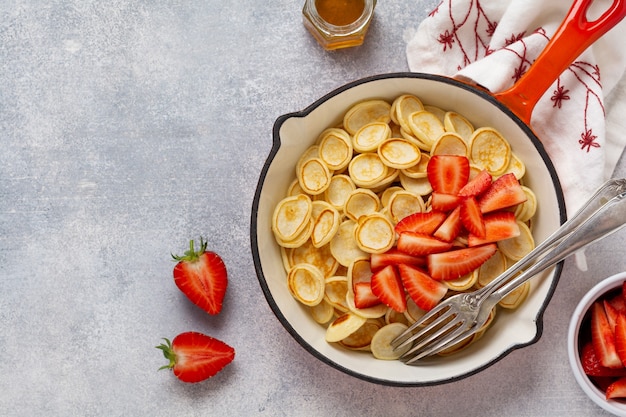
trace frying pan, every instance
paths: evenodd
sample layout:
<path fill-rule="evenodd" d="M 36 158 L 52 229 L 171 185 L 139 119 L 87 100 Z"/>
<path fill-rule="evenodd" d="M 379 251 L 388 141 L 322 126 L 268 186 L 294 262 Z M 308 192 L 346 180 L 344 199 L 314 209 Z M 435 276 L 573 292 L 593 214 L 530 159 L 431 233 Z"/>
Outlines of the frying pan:
<path fill-rule="evenodd" d="M 589 46 L 626 16 L 626 0 L 615 0 L 599 18 L 589 22 L 587 15 L 592 0 L 575 0 L 567 16 L 541 55 L 513 87 L 503 92 L 494 94 L 480 87 L 448 77 L 418 73 L 398 73 L 378 75 L 351 82 L 327 94 L 302 111 L 279 116 L 273 127 L 273 146 L 261 172 L 253 202 L 251 217 L 251 244 L 254 264 L 259 282 L 269 305 L 285 329 L 309 352 L 323 362 L 345 373 L 367 381 L 394 386 L 421 386 L 448 383 L 476 373 L 492 365 L 514 350 L 534 343 L 541 337 L 543 313 L 553 294 L 561 272 L 562 263 L 532 279 L 530 295 L 517 310 L 498 313 L 493 325 L 480 340 L 458 354 L 436 360 L 416 368 L 405 365 L 398 361 L 380 361 L 366 353 L 349 351 L 324 340 L 325 329 L 313 321 L 308 310 L 294 299 L 289 292 L 280 250 L 271 232 L 271 218 L 275 205 L 286 196 L 288 186 L 295 177 L 295 165 L 301 154 L 313 144 L 323 129 L 340 124 L 344 113 L 354 104 L 368 99 L 379 98 L 390 101 L 402 94 L 414 94 L 425 103 L 462 114 L 476 126 L 493 126 L 508 140 L 514 152 L 527 165 L 523 183 L 534 191 L 538 201 L 538 208 L 532 224 L 535 242 L 541 242 L 567 219 L 561 186 L 553 165 L 540 140 L 533 132 L 529 124 L 533 109 L 538 100 L 565 69 Z"/>

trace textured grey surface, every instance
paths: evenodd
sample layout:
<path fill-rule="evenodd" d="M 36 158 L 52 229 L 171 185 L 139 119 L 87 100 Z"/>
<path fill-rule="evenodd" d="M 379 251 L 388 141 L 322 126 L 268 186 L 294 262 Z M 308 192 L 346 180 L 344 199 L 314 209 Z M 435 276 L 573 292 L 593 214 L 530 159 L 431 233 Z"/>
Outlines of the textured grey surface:
<path fill-rule="evenodd" d="M 426 388 L 391 388 L 351 378 L 313 358 L 290 337 L 273 315 L 260 290 L 251 259 L 249 231 L 250 210 L 257 179 L 271 145 L 271 129 L 276 116 L 301 109 L 345 82 L 377 73 L 407 70 L 404 48 L 407 40 L 437 1 L 381 1 L 364 47 L 333 53 L 322 51 L 301 25 L 301 2 L 290 0 L 187 1 L 3 1 L 0 7 L 0 294 L 0 416 L 245 416 L 352 416 L 467 415 L 566 416 L 600 415 L 602 411 L 583 395 L 569 370 L 565 342 L 569 318 L 582 294 L 603 277 L 626 269 L 623 253 L 624 234 L 616 235 L 588 249 L 589 272 L 582 273 L 569 260 L 545 317 L 544 335 L 537 344 L 515 352 L 480 374 L 452 384 Z M 211 318 L 189 303 L 172 284 L 170 253 L 184 252 L 190 238 L 207 237 L 210 248 L 222 254 L 230 271 L 230 284 L 222 314 Z M 165 361 L 154 345 L 185 330 L 204 331 L 236 347 L 236 361 L 211 380 L 195 385 L 182 384 L 166 371 L 156 372 Z M 626 162 L 619 161 L 616 176 L 626 176 Z"/>

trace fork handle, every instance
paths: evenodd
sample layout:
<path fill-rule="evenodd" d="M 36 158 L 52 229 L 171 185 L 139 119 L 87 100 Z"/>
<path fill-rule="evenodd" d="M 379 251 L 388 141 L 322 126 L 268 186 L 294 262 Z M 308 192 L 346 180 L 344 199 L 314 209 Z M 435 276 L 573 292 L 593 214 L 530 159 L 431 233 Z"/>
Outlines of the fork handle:
<path fill-rule="evenodd" d="M 491 296 L 496 300 L 500 300 L 538 273 L 550 267 L 586 246 L 609 235 L 626 225 L 626 192 L 622 192 L 607 202 L 598 209 L 587 219 L 561 240 L 558 245 L 526 270 L 497 289 Z"/>

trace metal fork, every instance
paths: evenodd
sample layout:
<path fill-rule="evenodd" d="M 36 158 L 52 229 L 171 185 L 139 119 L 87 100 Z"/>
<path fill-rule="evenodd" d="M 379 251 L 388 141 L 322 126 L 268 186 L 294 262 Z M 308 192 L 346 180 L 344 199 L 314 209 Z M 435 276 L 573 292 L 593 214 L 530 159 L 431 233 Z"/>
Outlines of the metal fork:
<path fill-rule="evenodd" d="M 493 307 L 503 298 L 535 275 L 557 263 L 586 246 L 604 237 L 626 225 L 626 179 L 612 179 L 601 186 L 579 211 L 544 241 L 522 259 L 484 287 L 471 293 L 458 294 L 447 299 L 431 310 L 402 334 L 392 341 L 391 345 L 396 350 L 402 349 L 409 345 L 413 345 L 400 359 L 408 364 L 414 364 L 421 359 L 436 354 L 474 334 L 482 327 L 488 318 Z M 419 331 L 412 333 L 421 327 Z"/>

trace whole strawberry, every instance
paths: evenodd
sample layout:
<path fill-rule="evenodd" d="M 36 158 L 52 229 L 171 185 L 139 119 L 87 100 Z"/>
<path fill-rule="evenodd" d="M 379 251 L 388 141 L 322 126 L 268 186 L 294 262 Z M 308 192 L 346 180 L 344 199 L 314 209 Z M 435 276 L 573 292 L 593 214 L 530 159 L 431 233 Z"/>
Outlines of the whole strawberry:
<path fill-rule="evenodd" d="M 155 347 L 162 350 L 165 357 L 169 360 L 169 364 L 158 369 L 172 369 L 175 376 L 183 382 L 196 383 L 212 377 L 220 371 L 234 359 L 235 353 L 234 349 L 222 341 L 198 332 L 186 332 L 180 334 L 174 338 L 172 342 L 165 338 L 163 339 L 167 342 Z"/>
<path fill-rule="evenodd" d="M 177 263 L 173 271 L 174 282 L 177 286 L 189 299 L 192 302 L 205 311 L 210 314 L 218 314 L 221 310 L 228 283 L 226 266 L 220 256 L 213 252 L 206 250 L 207 244 L 201 237 L 200 242 L 200 247 L 197 252 L 194 248 L 194 241 L 191 239 L 189 250 L 182 256 L 171 255 Z"/>

